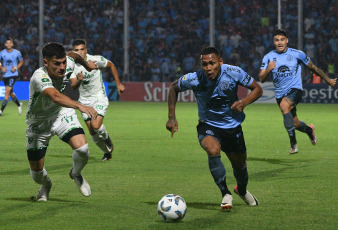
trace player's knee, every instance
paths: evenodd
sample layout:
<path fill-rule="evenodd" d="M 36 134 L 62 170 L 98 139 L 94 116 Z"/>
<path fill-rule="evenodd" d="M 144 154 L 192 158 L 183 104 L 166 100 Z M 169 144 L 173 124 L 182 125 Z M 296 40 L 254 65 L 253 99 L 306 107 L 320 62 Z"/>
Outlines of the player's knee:
<path fill-rule="evenodd" d="M 207 145 L 209 146 L 205 146 L 203 147 L 206 152 L 207 152 L 208 156 L 216 156 L 220 155 L 220 150 L 219 146 L 211 145 Z"/>
<path fill-rule="evenodd" d="M 87 142 L 86 144 L 85 144 L 78 148 L 73 151 L 76 152 L 79 156 L 84 157 L 89 157 L 89 150 Z"/>

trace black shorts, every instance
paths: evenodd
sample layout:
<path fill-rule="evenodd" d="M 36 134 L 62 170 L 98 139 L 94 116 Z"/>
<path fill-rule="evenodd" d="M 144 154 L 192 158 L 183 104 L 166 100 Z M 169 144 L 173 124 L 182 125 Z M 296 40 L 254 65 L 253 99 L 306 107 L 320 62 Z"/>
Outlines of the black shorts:
<path fill-rule="evenodd" d="M 293 103 L 293 105 L 295 108 L 297 104 L 301 101 L 302 97 L 302 90 L 294 88 L 292 88 L 287 94 L 283 95 L 284 96 L 280 98 L 276 98 L 277 103 L 279 106 L 281 102 L 284 97 L 286 97 L 290 99 Z"/>
<path fill-rule="evenodd" d="M 6 86 L 12 87 L 13 88 L 17 78 L 19 77 L 17 76 L 11 76 L 13 77 L 9 77 L 3 78 L 4 84 Z"/>
<path fill-rule="evenodd" d="M 241 125 L 240 125 L 235 128 L 227 129 L 223 129 L 212 126 L 202 122 L 200 122 L 197 126 L 198 137 L 200 144 L 204 138 L 208 136 L 211 136 L 215 138 L 221 145 L 221 150 L 227 154 L 233 153 L 242 154 L 246 153 L 246 147 L 245 143 L 244 136 Z"/>

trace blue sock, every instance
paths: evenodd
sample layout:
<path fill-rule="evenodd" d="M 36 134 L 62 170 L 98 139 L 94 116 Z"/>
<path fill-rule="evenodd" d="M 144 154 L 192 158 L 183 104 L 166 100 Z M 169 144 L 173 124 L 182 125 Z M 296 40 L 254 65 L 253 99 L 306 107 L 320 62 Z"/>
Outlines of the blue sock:
<path fill-rule="evenodd" d="M 221 160 L 221 156 L 208 156 L 208 158 L 209 168 L 212 175 L 216 184 L 219 188 L 222 194 L 222 198 L 225 194 L 231 194 L 227 187 L 226 182 L 226 173 L 225 168 Z"/>
<path fill-rule="evenodd" d="M 8 102 L 9 101 L 4 99 L 2 103 L 1 111 L 5 111 L 4 110 L 8 103 Z"/>
<path fill-rule="evenodd" d="M 293 117 L 291 113 L 291 112 L 288 113 L 283 115 L 284 125 L 288 133 L 290 140 L 290 141 L 291 146 L 295 146 L 293 145 L 297 144 L 295 132 L 295 129 Z"/>
<path fill-rule="evenodd" d="M 18 100 L 16 96 L 12 98 L 13 102 L 18 106 L 20 106 L 20 102 Z"/>
<path fill-rule="evenodd" d="M 246 189 L 248 182 L 248 173 L 246 165 L 244 168 L 233 169 L 233 173 L 236 179 L 238 188 L 238 193 L 242 196 L 244 196 L 246 193 Z"/>

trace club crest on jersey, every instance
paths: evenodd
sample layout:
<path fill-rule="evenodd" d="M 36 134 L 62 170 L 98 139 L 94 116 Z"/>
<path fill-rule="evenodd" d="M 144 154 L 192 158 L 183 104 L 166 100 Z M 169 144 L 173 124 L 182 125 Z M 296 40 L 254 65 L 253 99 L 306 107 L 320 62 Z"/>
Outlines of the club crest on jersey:
<path fill-rule="evenodd" d="M 210 130 L 206 130 L 206 134 L 210 135 L 214 135 L 214 133 Z"/>
<path fill-rule="evenodd" d="M 230 85 L 229 82 L 225 81 L 221 81 L 223 82 L 220 82 L 220 87 L 222 90 L 226 90 L 229 89 Z"/>
<path fill-rule="evenodd" d="M 292 61 L 293 60 L 293 56 L 291 55 L 287 55 L 286 60 L 288 61 Z"/>
<path fill-rule="evenodd" d="M 182 77 L 182 81 L 185 81 L 187 77 L 187 75 L 185 75 Z"/>

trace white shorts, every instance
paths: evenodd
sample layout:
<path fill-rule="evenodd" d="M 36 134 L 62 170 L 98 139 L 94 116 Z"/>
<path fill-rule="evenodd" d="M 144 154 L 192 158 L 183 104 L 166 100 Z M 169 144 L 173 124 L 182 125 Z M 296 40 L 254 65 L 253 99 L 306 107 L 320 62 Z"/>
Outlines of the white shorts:
<path fill-rule="evenodd" d="M 27 150 L 35 150 L 42 149 L 47 147 L 52 136 L 57 135 L 61 140 L 71 131 L 77 128 L 83 129 L 78 119 L 74 109 L 68 108 L 61 110 L 60 114 L 54 117 L 47 119 L 43 120 L 27 121 L 27 125 L 26 134 L 27 140 L 26 144 Z"/>
<path fill-rule="evenodd" d="M 104 117 L 106 113 L 106 111 L 108 107 L 109 103 L 107 98 L 97 98 L 99 99 L 85 100 L 80 100 L 79 103 L 81 103 L 83 105 L 90 106 L 94 108 L 100 116 Z M 85 121 L 86 121 L 90 120 L 89 116 L 86 113 L 82 113 L 82 116 Z"/>

